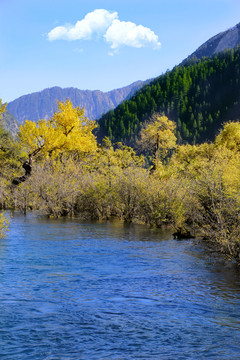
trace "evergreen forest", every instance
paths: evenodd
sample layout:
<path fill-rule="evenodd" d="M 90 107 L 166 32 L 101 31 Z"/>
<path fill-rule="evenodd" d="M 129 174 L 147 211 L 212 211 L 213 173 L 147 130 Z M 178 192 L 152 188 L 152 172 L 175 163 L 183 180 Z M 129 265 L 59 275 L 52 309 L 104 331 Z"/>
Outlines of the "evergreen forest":
<path fill-rule="evenodd" d="M 199 144 L 205 141 L 212 141 L 223 123 L 229 120 L 238 120 L 240 112 L 240 49 L 236 48 L 218 54 L 211 58 L 206 58 L 196 61 L 190 61 L 186 65 L 178 66 L 155 79 L 136 93 L 133 97 L 125 101 L 115 109 L 103 115 L 99 122 L 98 135 L 100 139 L 107 135 L 113 142 L 121 141 L 129 145 L 133 145 L 139 137 L 139 133 L 144 123 L 156 112 L 165 115 L 177 124 L 177 135 L 178 143 L 183 144 Z"/>

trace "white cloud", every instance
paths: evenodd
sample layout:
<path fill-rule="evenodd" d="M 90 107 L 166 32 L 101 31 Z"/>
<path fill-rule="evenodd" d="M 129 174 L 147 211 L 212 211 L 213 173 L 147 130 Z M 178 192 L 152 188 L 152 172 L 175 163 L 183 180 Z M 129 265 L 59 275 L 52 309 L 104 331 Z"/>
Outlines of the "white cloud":
<path fill-rule="evenodd" d="M 92 12 L 88 13 L 85 18 L 77 22 L 74 26 L 72 25 L 58 26 L 51 30 L 48 34 L 48 40 L 51 41 L 57 40 L 59 39 L 72 41 L 73 40 L 82 40 L 91 39 L 94 33 L 104 33 L 108 27 L 112 24 L 113 20 L 118 18 L 117 12 L 112 13 L 104 9 L 97 9 Z"/>
<path fill-rule="evenodd" d="M 86 40 L 91 39 L 94 34 L 102 35 L 106 42 L 110 44 L 111 51 L 108 55 L 113 55 L 118 52 L 119 48 L 122 46 L 128 46 L 138 48 L 147 47 L 151 47 L 155 49 L 160 48 L 161 45 L 156 34 L 149 28 L 131 22 L 119 21 L 117 12 L 110 12 L 104 9 L 97 9 L 92 12 L 88 13 L 85 18 L 79 21 L 74 25 L 68 24 L 64 26 L 58 26 L 52 29 L 47 35 L 50 42 L 59 39 L 71 41 L 76 40 Z"/>
<path fill-rule="evenodd" d="M 107 30 L 106 34 L 104 36 L 106 41 L 111 44 L 111 49 L 116 53 L 120 47 L 124 45 L 133 47 L 138 48 L 149 46 L 155 49 L 159 48 L 161 45 L 158 40 L 158 36 L 150 29 L 141 25 L 136 25 L 135 23 L 122 21 L 115 19 Z"/>

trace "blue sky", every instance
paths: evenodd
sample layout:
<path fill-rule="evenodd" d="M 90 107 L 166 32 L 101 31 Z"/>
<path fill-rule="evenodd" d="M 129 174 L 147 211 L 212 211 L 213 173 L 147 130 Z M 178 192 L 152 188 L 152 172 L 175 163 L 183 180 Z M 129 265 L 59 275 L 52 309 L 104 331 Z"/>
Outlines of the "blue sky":
<path fill-rule="evenodd" d="M 73 87 L 84 89 L 107 91 L 125 86 L 137 80 L 144 80 L 158 76 L 179 63 L 210 37 L 235 25 L 240 22 L 240 0 L 232 0 L 101 0 L 0 0 L 0 98 L 8 102 L 20 96 L 52 86 Z"/>

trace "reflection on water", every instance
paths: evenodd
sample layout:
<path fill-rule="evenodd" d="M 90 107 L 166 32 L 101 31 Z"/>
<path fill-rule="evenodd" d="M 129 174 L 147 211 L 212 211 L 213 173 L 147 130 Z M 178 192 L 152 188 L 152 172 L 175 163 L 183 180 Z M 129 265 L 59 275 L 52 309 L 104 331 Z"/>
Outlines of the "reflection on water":
<path fill-rule="evenodd" d="M 23 216 L 15 214 L 12 220 L 9 237 L 0 241 L 0 359 L 9 360 L 28 360 L 127 359 L 240 359 L 240 283 L 239 272 L 208 254 L 202 245 L 193 241 L 175 241 L 167 231 L 151 230 L 144 226 L 128 225 L 118 222 L 105 223 L 81 222 L 77 219 L 52 220 L 34 215 Z"/>

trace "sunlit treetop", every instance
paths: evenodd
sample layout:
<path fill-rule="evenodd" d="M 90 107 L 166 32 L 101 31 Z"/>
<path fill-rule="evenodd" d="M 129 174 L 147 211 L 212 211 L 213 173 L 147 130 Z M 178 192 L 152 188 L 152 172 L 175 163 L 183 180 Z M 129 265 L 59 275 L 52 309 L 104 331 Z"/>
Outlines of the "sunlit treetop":
<path fill-rule="evenodd" d="M 235 150 L 239 151 L 240 149 L 240 122 L 229 122 L 227 123 L 226 123 L 221 131 L 215 140 L 215 144 L 218 146 L 224 146 L 229 149 L 231 150 Z"/>
<path fill-rule="evenodd" d="M 165 159 L 170 150 L 175 148 L 177 139 L 174 132 L 175 132 L 176 124 L 165 116 L 161 116 L 160 114 L 156 113 L 152 115 L 149 123 L 147 123 L 145 127 L 141 130 L 140 135 L 141 137 L 139 143 L 143 148 L 151 151 L 154 156 L 153 163 L 153 170 L 155 170 L 159 167 L 161 163 L 160 159 Z"/>
<path fill-rule="evenodd" d="M 80 109 L 79 107 L 74 108 L 70 100 L 65 101 L 67 102 L 58 102 L 58 111 L 54 113 L 54 114 L 50 120 L 40 120 L 36 123 L 32 121 L 26 121 L 24 125 L 20 126 L 19 138 L 26 147 L 30 157 L 33 157 L 40 153 L 43 155 L 56 154 L 63 152 L 68 152 L 75 151 L 82 155 L 96 150 L 97 146 L 96 139 L 92 132 L 95 127 L 97 126 L 95 122 L 87 119 L 84 115 L 84 109 Z"/>
<path fill-rule="evenodd" d="M 166 151 L 175 147 L 176 145 L 176 137 L 174 133 L 176 126 L 176 124 L 165 116 L 161 116 L 158 114 L 154 114 L 151 120 L 141 132 L 141 141 L 145 146 L 150 148 L 153 147 L 158 146 L 162 151 Z"/>

